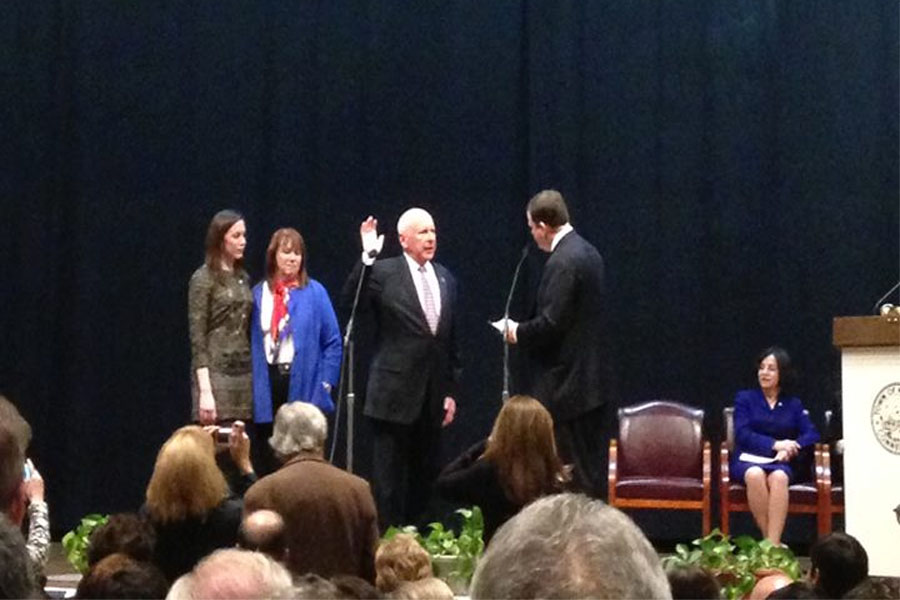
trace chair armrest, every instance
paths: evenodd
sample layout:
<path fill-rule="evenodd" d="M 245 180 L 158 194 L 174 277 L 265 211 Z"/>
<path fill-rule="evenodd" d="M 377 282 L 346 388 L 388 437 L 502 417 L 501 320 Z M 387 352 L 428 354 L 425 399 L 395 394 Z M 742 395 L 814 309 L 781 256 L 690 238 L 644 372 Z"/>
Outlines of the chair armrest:
<path fill-rule="evenodd" d="M 616 498 L 617 466 L 617 441 L 615 438 L 611 438 L 609 444 L 608 477 L 608 488 L 609 504 L 613 506 Z"/>
<path fill-rule="evenodd" d="M 703 455 L 702 478 L 703 486 L 705 490 L 710 488 L 711 482 L 711 446 L 709 441 L 704 441 L 703 448 Z"/>
<path fill-rule="evenodd" d="M 727 442 L 720 442 L 720 493 L 727 493 L 728 487 L 730 483 L 729 464 L 730 466 L 730 452 L 727 446 Z"/>
<path fill-rule="evenodd" d="M 817 463 L 818 482 L 821 494 L 826 494 L 830 498 L 832 483 L 832 478 L 830 461 L 830 450 L 827 444 L 817 444 Z"/>

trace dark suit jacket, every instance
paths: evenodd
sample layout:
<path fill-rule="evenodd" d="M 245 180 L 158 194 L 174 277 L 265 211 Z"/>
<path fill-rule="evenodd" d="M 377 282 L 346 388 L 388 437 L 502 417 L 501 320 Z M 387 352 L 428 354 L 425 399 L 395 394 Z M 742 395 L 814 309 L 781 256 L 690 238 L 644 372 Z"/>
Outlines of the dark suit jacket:
<path fill-rule="evenodd" d="M 561 239 L 545 264 L 537 296 L 536 314 L 529 320 L 520 323 L 517 330 L 517 342 L 529 350 L 537 370 L 533 393 L 548 409 L 556 421 L 569 420 L 603 404 L 608 397 L 610 381 L 606 349 L 604 303 L 604 267 L 602 258 L 596 248 L 572 230 Z"/>
<path fill-rule="evenodd" d="M 420 415 L 424 401 L 440 403 L 445 396 L 454 396 L 461 371 L 460 353 L 458 344 L 456 307 L 457 285 L 454 278 L 446 268 L 432 261 L 439 284 L 441 299 L 441 313 L 436 336 L 432 335 L 422 310 L 405 256 L 401 255 L 375 262 L 366 272 L 359 310 L 373 313 L 377 330 L 375 354 L 370 367 L 364 414 L 373 418 L 401 424 L 410 424 Z M 343 297 L 351 302 L 362 266 L 359 262 L 344 286 Z"/>
<path fill-rule="evenodd" d="M 285 519 L 289 551 L 288 567 L 295 574 L 312 572 L 326 578 L 338 574 L 350 574 L 374 583 L 374 554 L 378 538 L 377 513 L 369 484 L 364 480 L 335 467 L 321 459 L 298 457 L 286 463 L 276 472 L 261 479 L 248 490 L 244 503 L 244 514 L 261 509 L 272 509 Z"/>

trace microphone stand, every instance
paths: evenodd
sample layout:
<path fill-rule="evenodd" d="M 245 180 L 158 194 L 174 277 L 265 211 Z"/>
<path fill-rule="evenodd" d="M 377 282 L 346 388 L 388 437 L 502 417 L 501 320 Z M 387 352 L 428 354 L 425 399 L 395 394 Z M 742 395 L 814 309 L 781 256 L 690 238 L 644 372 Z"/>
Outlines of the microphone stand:
<path fill-rule="evenodd" d="M 878 314 L 879 310 L 879 305 L 884 301 L 896 290 L 900 287 L 900 280 L 898 283 L 894 285 L 891 289 L 878 300 L 873 307 L 872 312 Z"/>
<path fill-rule="evenodd" d="M 504 325 L 503 336 L 504 345 L 503 360 L 503 387 L 501 395 L 501 399 L 504 403 L 510 398 L 509 387 L 509 381 L 510 377 L 509 370 L 509 342 L 507 338 L 509 312 L 512 298 L 517 282 L 521 267 L 528 254 L 529 246 L 526 244 L 522 251 L 521 256 L 517 264 L 506 302 L 503 318 Z"/>
<path fill-rule="evenodd" d="M 353 451 L 355 394 L 354 389 L 354 347 L 352 337 L 362 287 L 366 271 L 370 267 L 363 262 L 355 293 L 351 311 L 343 341 L 343 358 L 339 381 L 338 397 L 339 401 L 336 412 L 335 421 L 335 429 L 329 458 L 329 462 L 333 462 L 337 442 L 340 417 L 340 411 L 342 404 L 347 404 L 347 432 L 346 469 L 349 473 L 353 473 Z M 345 397 L 344 393 L 344 387 L 348 389 Z"/>

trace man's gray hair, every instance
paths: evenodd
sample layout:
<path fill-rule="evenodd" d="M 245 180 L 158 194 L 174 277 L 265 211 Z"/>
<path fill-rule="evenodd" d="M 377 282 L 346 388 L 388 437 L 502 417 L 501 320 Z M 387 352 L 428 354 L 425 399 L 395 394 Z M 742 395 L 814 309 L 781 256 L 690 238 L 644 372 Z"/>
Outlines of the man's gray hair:
<path fill-rule="evenodd" d="M 322 412 L 315 406 L 309 403 L 297 401 L 282 405 L 278 410 L 275 419 L 273 434 L 268 442 L 275 453 L 283 458 L 289 457 L 304 451 L 317 451 L 323 449 L 327 436 L 327 422 Z"/>
<path fill-rule="evenodd" d="M 423 209 L 418 207 L 414 207 L 406 210 L 399 218 L 397 224 L 397 230 L 398 234 L 405 234 L 408 229 L 415 224 L 424 220 L 427 221 L 433 221 L 432 215 Z"/>
<path fill-rule="evenodd" d="M 657 553 L 637 526 L 619 510 L 580 494 L 560 494 L 536 500 L 502 526 L 493 537 L 475 572 L 470 593 L 472 598 L 512 599 L 517 598 L 637 598 L 671 599 L 671 591 Z"/>
<path fill-rule="evenodd" d="M 257 552 L 230 548 L 217 550 L 199 562 L 187 580 L 178 582 L 178 600 L 216 598 L 276 599 L 293 597 L 293 582 L 289 571 L 282 565 L 267 555 Z M 168 598 L 176 599 L 171 589 Z"/>

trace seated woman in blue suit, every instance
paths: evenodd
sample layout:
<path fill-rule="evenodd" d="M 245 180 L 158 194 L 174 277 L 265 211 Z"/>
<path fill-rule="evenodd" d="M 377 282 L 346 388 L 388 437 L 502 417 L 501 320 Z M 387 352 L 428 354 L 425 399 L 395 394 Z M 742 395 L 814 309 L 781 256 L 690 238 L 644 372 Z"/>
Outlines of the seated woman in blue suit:
<path fill-rule="evenodd" d="M 732 481 L 744 481 L 751 512 L 764 537 L 776 545 L 780 543 L 787 515 L 789 499 L 788 486 L 794 478 L 795 459 L 802 449 L 814 445 L 819 439 L 819 435 L 806 413 L 800 400 L 789 394 L 793 376 L 790 357 L 784 349 L 774 346 L 762 351 L 757 360 L 758 388 L 738 392 L 734 404 L 735 449 L 731 466 Z M 772 462 L 761 464 L 740 460 L 741 453 L 772 459 Z"/>
<path fill-rule="evenodd" d="M 271 435 L 273 416 L 281 405 L 287 402 L 302 401 L 314 404 L 327 415 L 335 410 L 330 391 L 339 377 L 342 354 L 342 343 L 335 313 L 327 292 L 321 284 L 308 276 L 306 267 L 308 256 L 303 238 L 297 230 L 283 227 L 273 234 L 266 253 L 266 278 L 253 288 L 253 308 L 251 318 L 251 342 L 253 387 L 253 417 L 259 446 L 268 450 L 267 438 Z M 266 472 L 277 466 L 267 453 L 262 470 Z"/>

